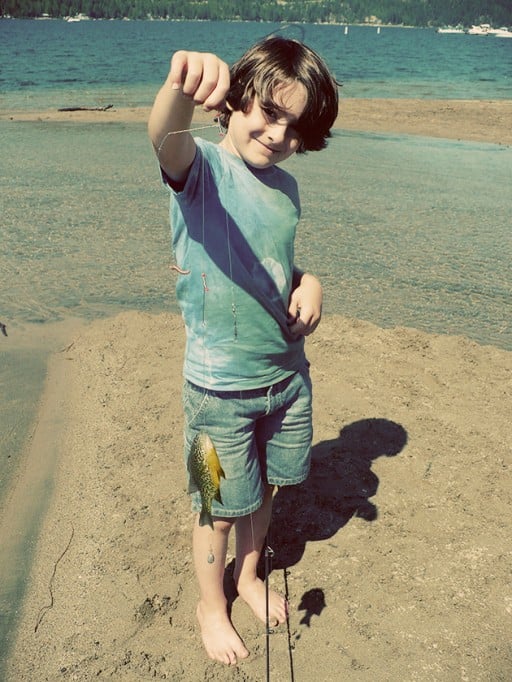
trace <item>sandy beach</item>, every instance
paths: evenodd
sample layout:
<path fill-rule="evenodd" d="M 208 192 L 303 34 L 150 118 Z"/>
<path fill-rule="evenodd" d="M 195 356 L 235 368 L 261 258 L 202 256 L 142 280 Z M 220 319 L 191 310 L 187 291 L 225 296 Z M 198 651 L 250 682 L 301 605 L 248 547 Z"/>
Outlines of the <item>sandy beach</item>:
<path fill-rule="evenodd" d="M 385 330 L 366 322 L 329 314 L 306 343 L 314 387 L 314 440 L 312 472 L 305 485 L 276 492 L 271 538 L 274 555 L 270 584 L 290 600 L 290 620 L 269 637 L 270 678 L 275 682 L 346 681 L 504 681 L 512 680 L 510 550 L 512 492 L 511 475 L 512 352 L 477 344 L 463 337 L 434 335 L 400 327 Z M 159 679 L 260 682 L 266 678 L 266 631 L 236 595 L 230 577 L 233 555 L 229 555 L 226 588 L 232 602 L 232 620 L 252 655 L 232 669 L 210 661 L 203 652 L 195 617 L 197 592 L 190 554 L 191 515 L 182 460 L 181 372 L 184 338 L 181 317 L 170 314 L 153 315 L 132 311 L 88 325 L 71 334 L 52 359 L 38 418 L 11 500 L 30 495 L 30 471 L 46 448 L 58 453 L 54 489 L 42 526 L 15 646 L 6 668 L 6 682 L 109 679 L 130 682 Z M 340 128 L 425 135 L 510 145 L 512 102 L 342 100 Z M 146 120 L 146 110 L 110 110 L 103 112 L 10 112 L 14 120 Z M 212 119 L 200 114 L 196 123 Z"/>
<path fill-rule="evenodd" d="M 512 145 L 512 100 L 432 100 L 410 99 L 359 99 L 342 97 L 340 103 L 340 114 L 336 127 L 340 129 L 385 133 L 391 132 L 462 140 L 487 142 L 505 145 Z M 149 108 L 116 108 L 115 106 L 104 111 L 16 111 L 0 114 L 0 119 L 94 122 L 117 121 L 143 122 L 148 120 Z M 196 109 L 195 125 L 211 122 L 213 115 Z"/>

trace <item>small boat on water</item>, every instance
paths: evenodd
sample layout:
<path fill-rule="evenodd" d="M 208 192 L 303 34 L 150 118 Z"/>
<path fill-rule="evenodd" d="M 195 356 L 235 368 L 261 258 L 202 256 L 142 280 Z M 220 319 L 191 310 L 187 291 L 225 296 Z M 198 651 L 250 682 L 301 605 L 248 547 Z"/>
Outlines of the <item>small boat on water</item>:
<path fill-rule="evenodd" d="M 447 26 L 449 27 L 439 27 L 437 30 L 438 33 L 445 34 L 464 34 L 465 30 L 463 28 L 455 27 Z"/>
<path fill-rule="evenodd" d="M 482 35 L 486 36 L 490 34 L 491 30 L 491 26 L 488 24 L 482 24 L 478 25 L 474 25 L 469 29 L 468 30 L 468 34 L 471 35 Z"/>
<path fill-rule="evenodd" d="M 512 31 L 508 30 L 507 28 L 503 27 L 504 28 L 495 29 L 492 34 L 496 37 L 501 38 L 512 38 Z"/>
<path fill-rule="evenodd" d="M 80 13 L 74 16 L 69 16 L 65 18 L 66 22 L 71 23 L 72 23 L 89 20 L 90 18 L 89 16 L 82 13 Z"/>
<path fill-rule="evenodd" d="M 477 26 L 474 25 L 466 32 L 470 35 L 480 35 L 486 36 L 491 35 L 496 37 L 507 38 L 512 37 L 512 32 L 507 27 L 503 27 L 495 29 L 488 24 L 481 24 Z"/>
<path fill-rule="evenodd" d="M 474 25 L 470 28 L 466 29 L 459 25 L 455 27 L 451 26 L 439 27 L 436 32 L 442 34 L 462 34 L 466 33 L 470 35 L 488 36 L 491 35 L 502 38 L 512 38 L 512 31 L 508 27 L 492 28 L 490 24 L 481 24 L 479 25 Z"/>

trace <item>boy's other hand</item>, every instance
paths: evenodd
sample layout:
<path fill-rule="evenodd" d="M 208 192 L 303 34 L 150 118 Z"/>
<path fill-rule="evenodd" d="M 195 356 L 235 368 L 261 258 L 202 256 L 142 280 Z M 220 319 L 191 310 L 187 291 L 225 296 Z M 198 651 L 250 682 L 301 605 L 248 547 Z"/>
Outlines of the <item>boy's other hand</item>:
<path fill-rule="evenodd" d="M 321 319 L 323 294 L 321 285 L 318 279 L 312 275 L 306 273 L 302 275 L 300 283 L 291 293 L 288 311 L 290 332 L 294 335 L 301 336 L 305 336 L 310 334 L 315 331 Z"/>
<path fill-rule="evenodd" d="M 205 110 L 219 109 L 223 104 L 230 85 L 230 77 L 228 65 L 214 54 L 179 50 L 172 56 L 169 77 L 172 89 L 181 89 L 182 94 L 193 101 L 197 105 L 202 105 Z"/>

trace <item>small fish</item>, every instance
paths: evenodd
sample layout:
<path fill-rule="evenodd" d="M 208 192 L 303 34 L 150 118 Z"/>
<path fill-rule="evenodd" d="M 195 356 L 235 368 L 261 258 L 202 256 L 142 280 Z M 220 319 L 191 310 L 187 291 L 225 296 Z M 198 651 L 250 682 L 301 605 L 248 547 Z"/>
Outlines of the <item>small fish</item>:
<path fill-rule="evenodd" d="M 207 524 L 213 529 L 213 521 L 211 513 L 212 499 L 216 500 L 222 504 L 220 489 L 220 477 L 225 478 L 224 472 L 220 464 L 214 444 L 206 432 L 200 431 L 194 438 L 191 448 L 188 461 L 188 468 L 192 478 L 188 493 L 199 491 L 201 495 L 202 506 L 198 525 L 203 526 Z"/>

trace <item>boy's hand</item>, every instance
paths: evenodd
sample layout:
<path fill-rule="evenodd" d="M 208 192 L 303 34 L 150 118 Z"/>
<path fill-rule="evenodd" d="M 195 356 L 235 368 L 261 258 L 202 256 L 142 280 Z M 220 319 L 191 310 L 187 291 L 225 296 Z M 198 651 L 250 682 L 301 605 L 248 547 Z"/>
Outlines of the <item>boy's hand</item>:
<path fill-rule="evenodd" d="M 214 54 L 208 53 L 193 52 L 180 50 L 173 55 L 168 80 L 171 84 L 171 88 L 177 90 L 181 88 L 182 94 L 197 105 L 202 105 L 206 111 L 220 108 L 230 87 L 230 77 L 228 65 Z"/>
<path fill-rule="evenodd" d="M 305 336 L 311 334 L 317 327 L 321 319 L 323 294 L 321 285 L 318 279 L 310 274 L 306 273 L 301 276 L 300 283 L 291 293 L 288 311 L 290 322 L 289 330 L 292 334 Z"/>
<path fill-rule="evenodd" d="M 171 60 L 170 69 L 165 82 L 157 94 L 148 121 L 148 132 L 160 164 L 168 178 L 178 186 L 183 184 L 195 157 L 196 149 L 195 143 L 190 131 L 195 105 L 202 105 L 206 111 L 221 108 L 230 85 L 229 66 L 214 54 L 184 51 L 175 52 Z"/>

